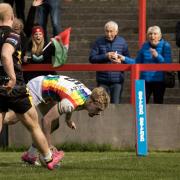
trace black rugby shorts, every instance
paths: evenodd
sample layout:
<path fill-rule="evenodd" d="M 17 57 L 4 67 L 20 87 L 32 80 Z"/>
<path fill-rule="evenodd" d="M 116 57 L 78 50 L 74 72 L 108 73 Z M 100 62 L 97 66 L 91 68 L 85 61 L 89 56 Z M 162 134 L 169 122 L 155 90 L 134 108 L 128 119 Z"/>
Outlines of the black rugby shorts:
<path fill-rule="evenodd" d="M 29 110 L 32 106 L 32 99 L 30 95 L 29 94 L 25 88 L 23 92 L 22 90 L 21 93 L 17 92 L 17 89 L 14 94 L 14 90 L 8 95 L 7 93 L 6 95 L 0 94 L 0 112 L 6 112 L 10 109 L 14 111 L 16 113 L 23 114 Z M 18 95 L 15 95 L 16 94 Z"/>

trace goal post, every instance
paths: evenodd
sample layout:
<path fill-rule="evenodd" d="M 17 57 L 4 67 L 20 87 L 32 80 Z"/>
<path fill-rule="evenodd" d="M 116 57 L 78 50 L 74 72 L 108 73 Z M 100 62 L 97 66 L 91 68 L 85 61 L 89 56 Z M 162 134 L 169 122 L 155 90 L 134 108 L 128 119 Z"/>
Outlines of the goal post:
<path fill-rule="evenodd" d="M 139 156 L 147 156 L 148 154 L 148 147 L 147 130 L 147 125 L 146 108 L 146 103 L 145 86 L 145 81 L 143 80 L 135 80 L 135 105 L 136 123 L 136 154 Z"/>

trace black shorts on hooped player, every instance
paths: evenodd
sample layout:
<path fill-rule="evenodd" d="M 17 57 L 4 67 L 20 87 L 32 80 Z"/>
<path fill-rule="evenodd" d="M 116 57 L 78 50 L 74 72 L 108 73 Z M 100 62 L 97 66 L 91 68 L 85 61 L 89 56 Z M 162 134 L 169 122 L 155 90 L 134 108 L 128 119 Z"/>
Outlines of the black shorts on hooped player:
<path fill-rule="evenodd" d="M 22 86 L 21 89 L 13 89 L 13 91 L 9 94 L 5 93 L 5 92 L 3 93 L 1 89 L 0 92 L 0 112 L 6 112 L 10 109 L 14 111 L 16 113 L 23 114 L 27 112 L 32 106 L 32 99 L 26 88 L 27 87 Z"/>

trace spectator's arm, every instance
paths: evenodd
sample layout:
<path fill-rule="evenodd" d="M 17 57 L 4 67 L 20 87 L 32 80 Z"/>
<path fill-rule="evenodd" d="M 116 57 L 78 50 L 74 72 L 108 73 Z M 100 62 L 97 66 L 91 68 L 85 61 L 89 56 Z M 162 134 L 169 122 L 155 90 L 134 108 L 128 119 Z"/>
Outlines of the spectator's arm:
<path fill-rule="evenodd" d="M 130 57 L 130 53 L 129 52 L 127 43 L 125 42 L 124 44 L 123 51 L 122 55 L 125 56 Z"/>
<path fill-rule="evenodd" d="M 122 58 L 122 62 L 126 64 L 135 64 L 135 59 L 131 58 L 130 57 L 130 56 L 127 43 L 125 41 L 123 51 L 122 55 L 125 57 Z"/>
<path fill-rule="evenodd" d="M 171 63 L 172 59 L 171 52 L 171 48 L 170 44 L 166 42 L 163 46 L 162 54 L 158 53 L 158 57 L 157 55 L 156 59 L 158 62 L 159 63 Z"/>
<path fill-rule="evenodd" d="M 124 64 L 135 64 L 136 63 L 135 59 L 125 56 L 124 62 L 126 63 Z"/>
<path fill-rule="evenodd" d="M 144 58 L 142 54 L 144 53 L 142 53 L 143 49 L 140 49 L 137 54 L 137 56 L 135 60 L 136 65 L 137 64 L 139 64 L 143 63 L 143 58 Z"/>

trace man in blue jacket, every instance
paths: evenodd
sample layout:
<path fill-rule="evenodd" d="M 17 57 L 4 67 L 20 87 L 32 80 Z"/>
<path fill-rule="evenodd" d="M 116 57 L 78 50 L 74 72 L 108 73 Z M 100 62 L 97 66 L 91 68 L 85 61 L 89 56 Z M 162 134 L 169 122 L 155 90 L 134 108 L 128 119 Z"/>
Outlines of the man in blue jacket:
<path fill-rule="evenodd" d="M 128 46 L 124 38 L 118 36 L 118 25 L 117 23 L 113 21 L 109 21 L 104 25 L 105 36 L 99 37 L 95 42 L 91 50 L 89 57 L 89 61 L 92 63 L 107 64 L 112 64 L 117 62 L 115 62 L 119 56 L 116 55 L 120 54 L 124 56 L 129 56 Z M 97 85 L 105 88 L 106 90 L 109 94 L 111 98 L 111 103 L 118 104 L 120 103 L 121 95 L 123 86 L 124 78 L 123 72 L 111 72 L 107 71 L 103 72 L 102 71 L 96 73 L 96 77 Z"/>

